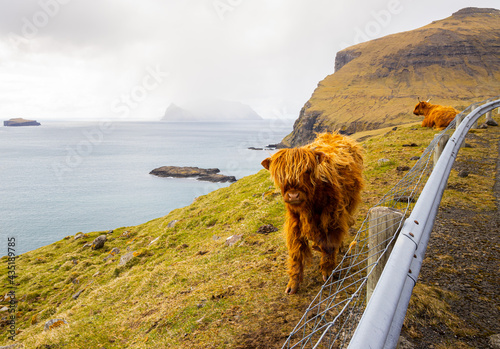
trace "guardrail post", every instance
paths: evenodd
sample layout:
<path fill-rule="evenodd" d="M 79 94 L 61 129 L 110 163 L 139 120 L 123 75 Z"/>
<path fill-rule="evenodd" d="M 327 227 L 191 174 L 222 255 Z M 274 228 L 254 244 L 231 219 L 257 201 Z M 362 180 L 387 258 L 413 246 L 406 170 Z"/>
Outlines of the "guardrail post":
<path fill-rule="evenodd" d="M 478 127 L 478 121 L 476 118 L 476 120 L 473 124 L 471 128 L 472 129 L 477 129 Z M 474 104 L 471 108 L 471 114 L 476 108 L 476 107 Z"/>
<path fill-rule="evenodd" d="M 369 215 L 368 243 L 370 248 L 367 265 L 374 265 L 373 269 L 369 275 L 367 281 L 367 303 L 368 303 L 387 261 L 392 250 L 392 244 L 390 245 L 392 238 L 397 232 L 400 227 L 400 223 L 405 215 L 400 211 L 392 208 L 379 206 L 371 209 Z M 380 253 L 387 248 L 387 250 L 381 257 Z"/>
<path fill-rule="evenodd" d="M 441 135 L 439 134 L 434 136 L 436 137 L 440 137 L 435 147 L 434 146 L 433 157 L 433 168 L 434 168 L 438 160 L 448 141 L 450 137 L 451 136 L 447 134 L 443 134 Z"/>
<path fill-rule="evenodd" d="M 488 126 L 492 126 L 499 125 L 493 120 L 492 115 L 492 111 L 488 111 L 485 115 L 485 124 L 487 124 Z"/>
<path fill-rule="evenodd" d="M 456 115 L 455 120 L 456 120 L 455 127 L 456 131 L 458 129 L 461 123 L 465 117 L 465 116 L 460 113 Z M 460 145 L 461 148 L 465 146 L 465 138 Z"/>
<path fill-rule="evenodd" d="M 489 111 L 485 114 L 485 122 L 492 120 L 492 113 L 493 112 Z"/>

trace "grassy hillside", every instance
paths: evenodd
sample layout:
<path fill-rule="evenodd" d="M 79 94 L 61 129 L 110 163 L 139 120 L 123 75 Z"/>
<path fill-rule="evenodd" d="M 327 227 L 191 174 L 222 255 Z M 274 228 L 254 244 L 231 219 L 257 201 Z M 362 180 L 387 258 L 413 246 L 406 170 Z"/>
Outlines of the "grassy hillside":
<path fill-rule="evenodd" d="M 424 99 L 432 98 L 431 103 L 449 105 L 461 110 L 472 103 L 497 95 L 500 88 L 500 57 L 497 52 L 500 42 L 500 11 L 492 9 L 463 9 L 449 17 L 411 31 L 399 33 L 355 45 L 337 53 L 336 62 L 336 71 L 321 81 L 303 108 L 291 134 L 281 142 L 286 146 L 302 145 L 311 141 L 315 132 L 338 129 L 351 133 L 411 122 L 420 121 L 424 118 L 411 114 L 419 98 Z"/>
<path fill-rule="evenodd" d="M 263 170 L 231 185 L 196 199 L 191 205 L 173 211 L 168 215 L 137 226 L 114 229 L 112 233 L 94 232 L 75 240 L 75 235 L 19 256 L 16 261 L 16 296 L 18 300 L 15 340 L 30 348 L 279 348 L 322 285 L 317 256 L 305 272 L 305 279 L 297 295 L 289 296 L 284 294 L 287 279 L 285 263 L 287 254 L 282 235 L 284 208 L 280 195 L 274 188 L 267 172 Z M 414 125 L 407 125 L 377 133 L 361 135 L 366 153 L 365 175 L 367 186 L 363 194 L 364 201 L 358 217 L 358 223 L 374 203 L 404 175 L 395 167 L 414 164 L 410 157 L 420 155 L 437 132 Z M 469 193 L 466 205 L 471 210 L 494 206 L 491 171 L 482 176 L 474 175 L 473 181 L 460 178 L 454 172 L 450 181 L 459 183 L 456 188 L 466 188 Z M 474 132 L 488 141 L 478 142 L 474 149 L 464 149 L 466 156 L 481 156 L 482 151 L 497 151 L 498 127 Z M 7 256 L 1 259 L 0 295 L 6 295 L 10 288 L 7 273 Z M 7 312 L 1 312 L 0 345 L 12 344 L 9 339 Z M 108 237 L 103 249 L 94 250 L 85 246 L 103 233 Z M 463 199 L 463 192 L 449 189 L 442 204 Z M 266 235 L 257 233 L 258 227 L 271 223 L 280 230 Z M 44 325 L 50 319 L 64 319 L 67 323 L 59 322 L 50 330 L 44 331 Z M 237 234 L 241 239 L 231 246 L 226 245 L 226 239 Z M 120 258 L 132 251 L 132 259 L 120 266 Z M 381 166 L 377 161 L 385 157 L 392 161 Z M 0 307 L 9 305 L 9 298 L 2 297 Z M 450 316 L 451 310 L 444 306 L 443 317 Z M 443 304 L 446 300 L 432 298 L 432 302 Z M 417 147 L 402 147 L 409 143 L 416 143 Z"/>

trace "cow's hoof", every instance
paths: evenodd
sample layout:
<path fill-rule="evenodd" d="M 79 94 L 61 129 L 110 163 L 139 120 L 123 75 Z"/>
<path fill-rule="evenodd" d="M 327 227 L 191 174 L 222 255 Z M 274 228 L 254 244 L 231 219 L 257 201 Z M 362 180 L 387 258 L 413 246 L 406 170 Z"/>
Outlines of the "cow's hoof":
<path fill-rule="evenodd" d="M 297 292 L 298 288 L 298 282 L 294 281 L 295 280 L 290 280 L 285 290 L 285 293 L 288 294 L 295 294 Z"/>
<path fill-rule="evenodd" d="M 324 274 L 324 273 L 322 274 L 323 280 L 324 282 L 328 281 L 329 277 L 331 281 L 332 282 L 339 279 L 339 273 L 334 273 L 332 276 L 332 273 Z"/>

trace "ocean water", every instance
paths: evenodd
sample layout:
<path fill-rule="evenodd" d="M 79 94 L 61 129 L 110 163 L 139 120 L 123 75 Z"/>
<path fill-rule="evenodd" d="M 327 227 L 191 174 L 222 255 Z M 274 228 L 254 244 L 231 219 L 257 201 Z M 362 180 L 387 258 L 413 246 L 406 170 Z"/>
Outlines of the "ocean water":
<path fill-rule="evenodd" d="M 172 210 L 190 204 L 194 198 L 229 184 L 204 182 L 192 179 L 161 178 L 148 174 L 153 168 L 169 165 L 219 168 L 222 174 L 233 175 L 238 179 L 257 172 L 261 169 L 260 162 L 272 152 L 249 150 L 248 147 L 264 147 L 268 144 L 277 143 L 292 130 L 293 120 L 276 120 L 248 121 L 225 123 L 101 122 L 43 122 L 41 127 L 0 127 L 0 237 L 1 255 L 7 254 L 7 238 L 16 237 L 16 255 L 57 241 L 66 236 L 78 233 L 105 230 L 140 224 L 167 214 Z"/>

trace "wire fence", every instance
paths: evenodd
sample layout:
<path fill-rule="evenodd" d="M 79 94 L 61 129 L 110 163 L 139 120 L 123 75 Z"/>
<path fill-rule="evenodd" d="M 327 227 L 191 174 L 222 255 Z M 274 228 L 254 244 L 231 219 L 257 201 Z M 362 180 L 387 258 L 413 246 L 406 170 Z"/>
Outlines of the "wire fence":
<path fill-rule="evenodd" d="M 434 150 L 444 134 L 452 134 L 456 126 L 456 120 L 462 120 L 478 106 L 500 98 L 499 96 L 484 101 L 472 104 L 459 114 L 446 129 L 436 135 L 419 159 L 400 181 L 385 194 L 376 205 L 370 209 L 343 258 L 313 300 L 287 339 L 282 348 L 346 348 L 360 320 L 367 303 L 367 282 L 377 266 L 387 258 L 400 229 L 406 219 L 412 211 L 432 170 Z M 376 228 L 383 217 L 373 218 L 370 213 L 377 207 L 388 207 L 401 213 L 398 219 L 391 218 L 390 223 L 382 229 L 378 229 L 378 234 L 385 234 L 383 238 L 379 239 L 377 245 L 373 244 L 373 239 L 369 237 L 368 230 Z M 386 230 L 393 232 L 387 236 Z"/>

